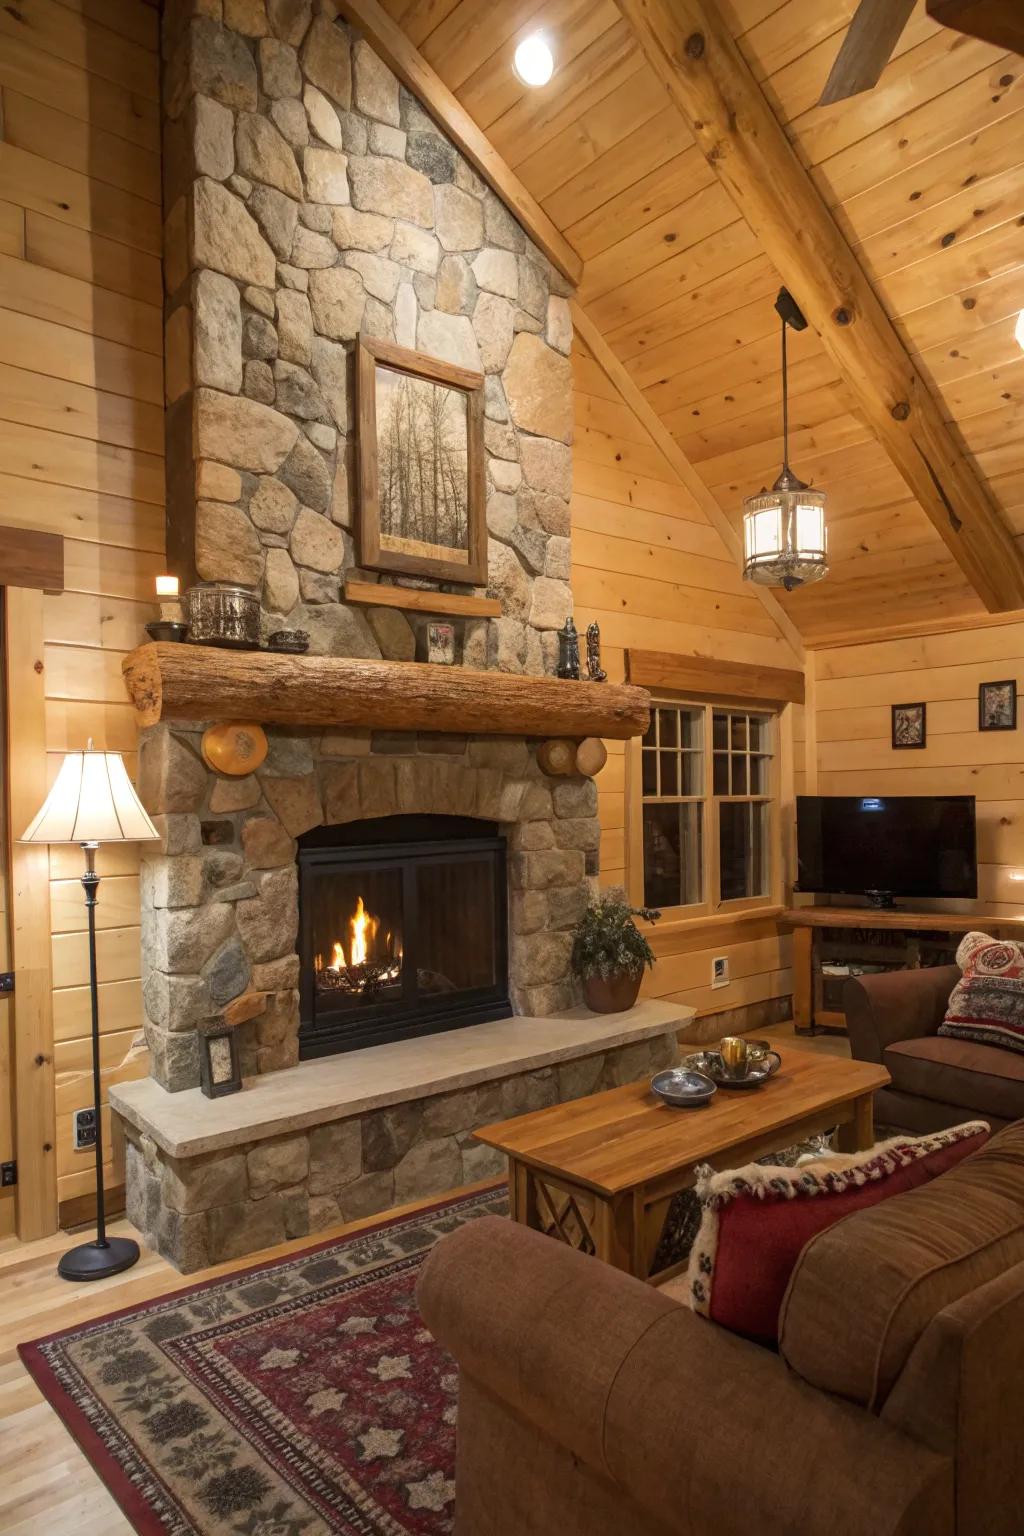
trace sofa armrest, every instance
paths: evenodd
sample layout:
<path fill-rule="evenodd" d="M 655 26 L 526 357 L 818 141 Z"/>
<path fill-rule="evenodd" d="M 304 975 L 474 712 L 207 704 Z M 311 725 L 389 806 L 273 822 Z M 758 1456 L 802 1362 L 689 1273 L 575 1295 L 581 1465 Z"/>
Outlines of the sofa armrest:
<path fill-rule="evenodd" d="M 901 970 L 849 979 L 844 986 L 843 1001 L 852 1054 L 855 1059 L 882 1063 L 885 1048 L 897 1042 L 935 1034 L 945 1015 L 950 994 L 962 975 L 958 966 Z"/>
<path fill-rule="evenodd" d="M 661 1529 L 743 1536 L 830 1530 L 836 1536 L 940 1536 L 952 1530 L 952 1464 L 852 1406 L 832 1399 L 794 1378 L 777 1355 L 718 1328 L 650 1286 L 510 1221 L 484 1216 L 438 1242 L 421 1272 L 417 1296 L 427 1325 L 486 1399 L 563 1447 L 598 1479 L 610 1482 Z M 460 1528 L 477 1531 L 476 1512 L 460 1506 Z M 482 1530 L 506 1530 L 493 1522 Z"/>

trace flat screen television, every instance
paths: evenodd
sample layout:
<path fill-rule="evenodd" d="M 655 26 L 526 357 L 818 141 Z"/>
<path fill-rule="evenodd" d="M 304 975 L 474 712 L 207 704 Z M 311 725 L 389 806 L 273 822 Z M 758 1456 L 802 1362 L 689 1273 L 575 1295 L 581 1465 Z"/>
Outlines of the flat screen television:
<path fill-rule="evenodd" d="M 930 796 L 797 797 L 798 867 L 797 889 L 802 892 L 866 895 L 877 904 L 889 905 L 895 897 L 938 898 L 976 898 L 977 892 L 975 797 L 965 796 Z"/>

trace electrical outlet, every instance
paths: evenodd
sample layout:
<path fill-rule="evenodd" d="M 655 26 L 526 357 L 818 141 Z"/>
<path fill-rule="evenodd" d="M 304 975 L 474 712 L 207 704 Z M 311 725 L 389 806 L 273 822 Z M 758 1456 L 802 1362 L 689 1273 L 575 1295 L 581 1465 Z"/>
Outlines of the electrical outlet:
<path fill-rule="evenodd" d="M 73 1115 L 73 1141 L 74 1151 L 83 1150 L 93 1147 L 96 1142 L 96 1112 L 94 1108 L 76 1110 Z"/>
<path fill-rule="evenodd" d="M 728 957 L 721 956 L 712 958 L 711 988 L 716 990 L 730 985 L 729 962 Z"/>

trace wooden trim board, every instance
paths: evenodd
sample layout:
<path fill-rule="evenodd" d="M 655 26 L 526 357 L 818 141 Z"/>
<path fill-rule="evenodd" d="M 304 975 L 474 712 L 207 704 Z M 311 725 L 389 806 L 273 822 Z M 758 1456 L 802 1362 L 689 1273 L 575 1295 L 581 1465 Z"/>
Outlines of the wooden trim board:
<path fill-rule="evenodd" d="M 739 567 L 742 560 L 739 539 L 727 516 L 620 360 L 615 356 L 597 325 L 578 302 L 572 302 L 573 324 L 602 369 L 666 459 L 673 470 L 715 529 L 730 556 Z M 802 661 L 804 657 L 804 645 L 798 630 L 775 597 L 762 586 L 754 584 L 754 593 L 794 652 L 796 659 Z"/>
<path fill-rule="evenodd" d="M 769 704 L 804 703 L 805 676 L 800 670 L 764 667 L 672 653 L 626 648 L 626 674 L 628 682 L 651 689 L 665 688 L 682 692 L 697 692 L 703 695 L 749 699 Z"/>
<path fill-rule="evenodd" d="M 0 585 L 7 587 L 29 588 L 60 593 L 64 587 L 64 539 L 60 535 L 24 528 L 0 526 Z"/>
<path fill-rule="evenodd" d="M 514 215 L 532 239 L 574 287 L 579 284 L 583 267 L 582 259 L 496 150 L 462 105 L 377 0 L 333 0 L 338 12 L 367 39 L 374 49 L 415 96 Z"/>
<path fill-rule="evenodd" d="M 396 608 L 404 611 L 428 615 L 460 616 L 477 618 L 498 617 L 502 612 L 501 600 L 464 594 L 427 591 L 346 579 L 344 586 L 345 601 L 358 605 Z"/>

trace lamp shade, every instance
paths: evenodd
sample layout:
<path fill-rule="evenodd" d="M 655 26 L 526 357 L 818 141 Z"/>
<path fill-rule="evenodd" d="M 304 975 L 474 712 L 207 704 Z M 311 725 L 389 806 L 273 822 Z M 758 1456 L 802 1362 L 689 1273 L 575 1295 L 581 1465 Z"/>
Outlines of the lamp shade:
<path fill-rule="evenodd" d="M 21 838 L 21 842 L 60 843 L 98 843 L 155 840 L 159 835 L 134 790 L 120 754 L 88 750 L 67 754 L 44 804 Z"/>

